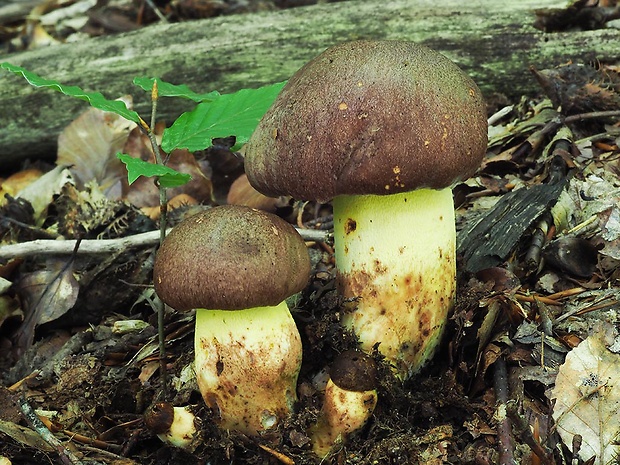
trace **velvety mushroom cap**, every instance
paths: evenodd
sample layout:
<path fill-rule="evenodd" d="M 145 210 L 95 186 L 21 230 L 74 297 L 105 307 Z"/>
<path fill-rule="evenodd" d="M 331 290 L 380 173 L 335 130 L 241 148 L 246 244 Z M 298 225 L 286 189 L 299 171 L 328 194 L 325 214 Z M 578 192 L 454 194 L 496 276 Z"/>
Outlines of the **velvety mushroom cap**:
<path fill-rule="evenodd" d="M 188 218 L 174 228 L 166 238 L 158 252 L 154 267 L 154 285 L 159 297 L 170 306 L 180 311 L 196 308 L 231 310 L 275 305 L 304 288 L 309 278 L 310 268 L 309 254 L 302 238 L 289 223 L 272 214 L 241 206 L 228 205 L 213 208 Z"/>
<path fill-rule="evenodd" d="M 358 350 L 347 350 L 339 355 L 333 362 L 329 372 L 331 380 L 340 388 L 346 390 L 359 392 L 372 390 L 376 388 L 377 368 L 374 359 L 370 356 Z"/>
<path fill-rule="evenodd" d="M 462 70 L 442 55 L 424 46 L 404 41 L 355 41 L 338 45 L 328 49 L 300 69 L 289 81 L 261 121 L 246 147 L 245 167 L 251 184 L 266 195 L 291 195 L 297 199 L 327 200 L 341 194 L 387 194 L 425 188 L 442 189 L 472 175 L 479 165 L 486 149 L 487 139 L 487 125 L 485 105 L 478 87 Z"/>

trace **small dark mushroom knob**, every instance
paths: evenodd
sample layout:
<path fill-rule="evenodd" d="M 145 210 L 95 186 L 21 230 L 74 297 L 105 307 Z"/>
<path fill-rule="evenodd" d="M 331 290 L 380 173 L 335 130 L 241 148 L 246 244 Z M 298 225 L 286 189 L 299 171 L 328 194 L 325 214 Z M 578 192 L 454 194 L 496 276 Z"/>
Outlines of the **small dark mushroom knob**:
<path fill-rule="evenodd" d="M 363 352 L 356 350 L 349 350 L 340 354 L 333 362 L 329 372 L 331 380 L 339 387 L 344 390 L 361 392 L 373 390 L 376 386 L 377 370 L 376 364 L 373 358 Z"/>

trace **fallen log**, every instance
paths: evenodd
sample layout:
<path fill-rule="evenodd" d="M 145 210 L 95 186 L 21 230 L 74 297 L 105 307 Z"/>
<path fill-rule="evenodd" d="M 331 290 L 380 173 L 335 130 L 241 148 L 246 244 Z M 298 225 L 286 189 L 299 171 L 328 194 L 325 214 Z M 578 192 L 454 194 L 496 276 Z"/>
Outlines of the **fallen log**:
<path fill-rule="evenodd" d="M 497 91 L 511 97 L 538 92 L 538 86 L 528 71 L 530 64 L 542 69 L 570 61 L 612 61 L 617 58 L 617 45 L 620 41 L 620 31 L 615 29 L 545 33 L 534 28 L 535 8 L 564 7 L 565 0 L 480 0 L 475 2 L 414 0 L 356 0 L 347 2 L 315 5 L 274 12 L 222 17 L 185 23 L 151 26 L 129 33 L 90 39 L 6 56 L 0 59 L 24 67 L 45 77 L 80 86 L 88 91 L 99 91 L 111 99 L 128 93 L 134 96 L 135 108 L 143 117 L 150 115 L 150 103 L 147 95 L 131 83 L 134 76 L 157 76 L 168 82 L 187 85 L 199 92 L 214 90 L 228 92 L 284 80 L 308 60 L 333 43 L 360 38 L 413 40 L 427 45 L 447 55 L 473 77 L 487 96 Z M 30 157 L 55 157 L 56 140 L 60 130 L 87 107 L 85 103 L 47 90 L 33 89 L 22 79 L 3 71 L 0 75 L 0 163 L 3 168 L 9 168 Z M 169 122 L 191 106 L 181 99 L 166 99 L 159 103 L 159 116 Z"/>

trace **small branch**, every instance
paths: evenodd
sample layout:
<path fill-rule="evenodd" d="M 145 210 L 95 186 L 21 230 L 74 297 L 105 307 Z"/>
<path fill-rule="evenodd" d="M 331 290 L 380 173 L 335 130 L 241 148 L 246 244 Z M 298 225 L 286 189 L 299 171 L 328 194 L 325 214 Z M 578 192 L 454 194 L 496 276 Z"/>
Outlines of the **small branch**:
<path fill-rule="evenodd" d="M 61 432 L 64 435 L 70 438 L 72 442 L 77 442 L 84 445 L 88 445 L 100 451 L 106 450 L 109 451 L 115 451 L 120 452 L 122 448 L 120 445 L 111 443 L 97 439 L 89 437 L 79 433 L 64 429 L 61 427 L 52 423 L 50 419 L 44 416 L 37 416 L 42 423 L 50 432 L 55 433 Z"/>
<path fill-rule="evenodd" d="M 502 465 L 516 465 L 516 461 L 514 455 L 514 440 L 512 436 L 511 424 L 506 412 L 507 408 L 506 406 L 508 399 L 507 372 L 505 360 L 501 357 L 494 363 L 494 387 L 498 414 L 497 417 L 499 418 L 497 427 L 498 435 L 499 463 Z"/>
<path fill-rule="evenodd" d="M 545 296 L 534 294 L 530 295 L 521 293 L 516 293 L 515 297 L 518 301 L 535 303 L 537 301 L 543 302 L 547 305 L 558 306 L 562 306 L 563 303 Z M 0 256 L 1 258 L 1 253 Z"/>
<path fill-rule="evenodd" d="M 588 119 L 594 119 L 610 117 L 620 117 L 620 110 L 611 110 L 609 111 L 601 111 L 585 113 L 571 115 L 564 118 L 564 123 L 571 123 Z"/>
<path fill-rule="evenodd" d="M 167 24 L 169 23 L 168 19 L 166 18 L 155 4 L 153 0 L 146 0 L 146 4 L 150 7 L 160 20 L 162 23 Z"/>
<path fill-rule="evenodd" d="M 519 414 L 517 402 L 513 400 L 506 403 L 506 413 L 512 422 L 515 432 L 520 438 L 525 443 L 529 446 L 531 450 L 540 460 L 543 465 L 553 465 L 556 464 L 550 451 L 546 450 L 533 435 L 528 422 L 523 416 Z"/>
<path fill-rule="evenodd" d="M 165 331 L 165 326 L 164 322 L 165 316 L 165 303 L 158 299 L 156 304 L 158 320 L 158 329 L 160 370 L 162 387 L 162 396 L 167 399 L 168 390 L 166 362 Z M 158 98 L 158 87 L 157 80 L 153 80 L 151 95 L 152 106 L 151 119 L 151 127 L 144 127 L 151 143 L 157 165 L 165 166 L 158 144 L 152 129 L 155 127 L 156 121 Z M 155 179 L 159 191 L 160 201 L 160 211 L 159 222 L 160 238 L 159 243 L 161 247 L 166 236 L 167 221 L 168 199 L 166 188 L 160 182 L 160 178 Z"/>
<path fill-rule="evenodd" d="M 7 259 L 26 256 L 39 255 L 72 254 L 77 240 L 43 240 L 38 240 L 15 244 L 12 244 L 0 247 L 0 259 Z M 134 247 L 154 245 L 159 242 L 159 231 L 154 231 L 116 239 L 94 240 L 82 240 L 78 251 L 78 255 L 89 254 L 104 254 L 117 252 L 117 251 Z"/>
<path fill-rule="evenodd" d="M 44 424 L 24 397 L 20 397 L 19 402 L 20 408 L 25 418 L 30 426 L 51 446 L 57 451 L 63 464 L 72 465 L 81 465 L 82 463 L 79 459 L 58 440 Z"/>
<path fill-rule="evenodd" d="M 528 249 L 525 258 L 525 264 L 528 272 L 533 273 L 537 272 L 541 262 L 543 248 L 546 243 L 547 234 L 550 228 L 552 221 L 550 213 L 545 213 L 537 223 Z"/>
<path fill-rule="evenodd" d="M 37 255 L 42 256 L 71 254 L 74 250 L 77 240 L 48 240 L 42 239 L 22 243 L 0 246 L 0 259 L 7 259 Z M 77 255 L 94 254 L 108 254 L 135 247 L 153 246 L 160 241 L 160 231 L 152 231 L 122 238 L 99 240 L 82 240 Z M 310 242 L 327 242 L 331 236 L 331 232 L 311 229 L 297 229 L 303 239 Z"/>

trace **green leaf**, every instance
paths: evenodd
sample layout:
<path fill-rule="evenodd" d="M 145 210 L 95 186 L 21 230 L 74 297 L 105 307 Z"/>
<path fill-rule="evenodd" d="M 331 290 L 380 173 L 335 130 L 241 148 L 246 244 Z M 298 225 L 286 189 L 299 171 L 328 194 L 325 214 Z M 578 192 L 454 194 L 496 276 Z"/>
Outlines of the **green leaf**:
<path fill-rule="evenodd" d="M 46 87 L 57 91 L 69 96 L 75 97 L 88 102 L 93 107 L 105 111 L 115 113 L 126 119 L 134 122 L 140 124 L 140 118 L 137 112 L 127 109 L 123 101 L 115 100 L 108 100 L 100 92 L 95 92 L 89 93 L 76 86 L 69 86 L 63 85 L 56 81 L 45 79 L 21 67 L 13 65 L 7 62 L 2 62 L 0 67 L 9 71 L 15 74 L 20 74 L 32 85 L 36 87 Z"/>
<path fill-rule="evenodd" d="M 126 154 L 118 153 L 117 156 L 126 166 L 128 173 L 128 180 L 130 185 L 141 176 L 150 177 L 158 176 L 161 186 L 168 188 L 177 187 L 185 184 L 191 180 L 190 174 L 181 173 L 169 167 L 146 162 L 138 158 L 134 158 Z"/>
<path fill-rule="evenodd" d="M 176 148 L 186 148 L 191 151 L 202 150 L 211 146 L 213 138 L 236 136 L 236 144 L 232 150 L 236 150 L 248 141 L 261 118 L 273 102 L 286 82 L 283 82 L 254 89 L 244 89 L 232 94 L 224 94 L 214 101 L 201 103 L 192 111 L 183 114 L 168 128 L 164 132 L 162 140 L 162 147 L 164 151 L 169 152 Z"/>
<path fill-rule="evenodd" d="M 198 102 L 210 102 L 215 100 L 220 97 L 220 92 L 214 91 L 203 94 L 196 93 L 190 89 L 185 85 L 176 85 L 165 82 L 158 78 L 137 77 L 133 79 L 133 83 L 149 93 L 152 89 L 153 83 L 157 79 L 158 89 L 158 95 L 161 97 L 177 97 L 186 98 Z"/>

